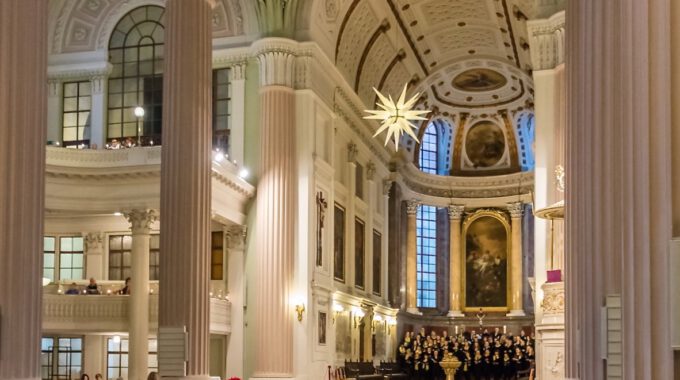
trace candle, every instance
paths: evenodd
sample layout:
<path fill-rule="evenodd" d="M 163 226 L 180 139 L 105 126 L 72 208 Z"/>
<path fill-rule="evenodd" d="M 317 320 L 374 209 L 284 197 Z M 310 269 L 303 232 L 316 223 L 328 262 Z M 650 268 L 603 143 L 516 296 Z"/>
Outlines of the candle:
<path fill-rule="evenodd" d="M 455 334 L 458 334 L 458 326 L 455 326 Z"/>
<path fill-rule="evenodd" d="M 503 327 L 503 333 L 506 334 L 507 332 L 507 327 L 505 324 Z"/>

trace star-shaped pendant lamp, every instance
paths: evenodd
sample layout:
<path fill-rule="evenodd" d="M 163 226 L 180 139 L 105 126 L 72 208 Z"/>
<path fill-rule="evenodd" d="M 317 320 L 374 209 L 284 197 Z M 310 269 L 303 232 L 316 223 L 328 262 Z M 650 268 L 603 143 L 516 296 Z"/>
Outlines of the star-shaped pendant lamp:
<path fill-rule="evenodd" d="M 372 137 L 376 136 L 387 129 L 387 135 L 385 141 L 386 146 L 391 136 L 394 138 L 395 150 L 398 150 L 399 140 L 402 134 L 406 133 L 410 136 L 417 142 L 419 142 L 416 135 L 413 130 L 419 128 L 411 121 L 420 120 L 428 120 L 421 115 L 429 114 L 430 110 L 415 110 L 411 109 L 416 102 L 420 94 L 417 93 L 407 101 L 406 98 L 407 84 L 406 84 L 396 104 L 391 96 L 386 97 L 377 90 L 373 88 L 380 101 L 376 104 L 379 110 L 366 110 L 370 115 L 363 117 L 366 119 L 381 120 L 381 126 Z"/>

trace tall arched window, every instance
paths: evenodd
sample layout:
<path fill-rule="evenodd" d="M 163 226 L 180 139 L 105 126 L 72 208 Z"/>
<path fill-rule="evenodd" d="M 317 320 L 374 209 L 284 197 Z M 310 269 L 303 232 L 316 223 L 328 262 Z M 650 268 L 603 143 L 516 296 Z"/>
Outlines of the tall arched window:
<path fill-rule="evenodd" d="M 417 208 L 417 226 L 416 228 L 417 238 L 417 307 L 422 308 L 434 308 L 437 306 L 436 297 L 436 254 L 437 250 L 436 221 L 437 208 L 433 206 L 423 205 Z"/>
<path fill-rule="evenodd" d="M 109 45 L 109 58 L 112 68 L 108 84 L 108 118 L 107 141 L 115 139 L 124 142 L 128 139 L 138 145 L 160 144 L 162 119 L 162 84 L 164 29 L 164 8 L 157 6 L 144 6 L 133 10 L 119 21 L 112 34 Z M 143 116 L 134 112 L 138 106 L 144 109 Z"/>
<path fill-rule="evenodd" d="M 522 171 L 530 171 L 534 169 L 535 165 L 535 157 L 533 149 L 535 138 L 535 119 L 533 114 L 525 113 L 518 120 L 517 132 L 520 151 L 520 155 L 519 159 Z"/>
<path fill-rule="evenodd" d="M 419 167 L 424 172 L 432 174 L 438 174 L 438 135 L 435 123 L 429 123 L 421 140 L 419 156 Z"/>

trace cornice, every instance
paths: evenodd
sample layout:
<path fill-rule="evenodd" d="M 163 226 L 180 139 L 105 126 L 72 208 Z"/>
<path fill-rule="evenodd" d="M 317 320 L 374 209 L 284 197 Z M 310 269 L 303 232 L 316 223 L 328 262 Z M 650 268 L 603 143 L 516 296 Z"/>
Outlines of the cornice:
<path fill-rule="evenodd" d="M 565 24 L 566 22 L 565 11 L 561 11 L 546 19 L 531 20 L 527 22 L 528 36 L 530 41 L 532 64 L 534 71 L 553 69 L 564 62 L 565 36 Z"/>

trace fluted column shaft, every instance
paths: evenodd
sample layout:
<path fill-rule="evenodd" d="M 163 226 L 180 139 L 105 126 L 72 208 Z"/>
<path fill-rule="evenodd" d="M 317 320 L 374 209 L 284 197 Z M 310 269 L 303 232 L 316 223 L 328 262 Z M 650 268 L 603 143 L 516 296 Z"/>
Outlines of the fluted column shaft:
<path fill-rule="evenodd" d="M 419 205 L 417 201 L 413 200 L 411 201 L 407 201 L 407 225 L 406 248 L 406 296 L 407 302 L 406 307 L 408 312 L 415 314 L 419 314 L 417 306 L 417 245 L 416 216 Z"/>
<path fill-rule="evenodd" d="M 161 178 L 161 249 L 163 256 L 160 262 L 159 329 L 185 327 L 187 331 L 186 374 L 193 377 L 209 377 L 209 317 L 211 160 L 211 115 L 212 9 L 210 0 L 168 0 L 166 8 L 164 91 L 163 102 L 163 136 Z M 162 330 L 160 334 L 159 358 L 163 375 L 163 361 L 166 350 Z"/>
<path fill-rule="evenodd" d="M 568 93 L 566 149 L 565 291 L 566 301 L 566 374 L 568 378 L 601 379 L 606 366 L 618 366 L 625 379 L 671 379 L 673 375 L 670 332 L 668 243 L 671 237 L 671 145 L 670 0 L 634 0 L 606 1 L 572 0 L 567 3 L 567 63 Z M 605 362 L 600 357 L 615 354 L 604 352 L 599 338 L 607 328 L 598 318 L 606 295 L 620 295 L 622 301 L 621 356 Z"/>
<path fill-rule="evenodd" d="M 450 309 L 448 315 L 450 317 L 463 317 L 461 302 L 462 284 L 462 268 L 463 264 L 461 240 L 461 222 L 464 210 L 464 206 L 458 205 L 449 205 L 450 231 L 450 276 L 449 280 L 450 288 Z"/>
<path fill-rule="evenodd" d="M 508 208 L 511 218 L 511 282 L 511 287 L 510 311 L 509 316 L 524 316 L 523 303 L 523 268 L 522 257 L 523 253 L 522 242 L 522 226 L 523 202 L 514 202 L 508 204 Z"/>
<path fill-rule="evenodd" d="M 297 210 L 297 177 L 295 113 L 295 93 L 292 87 L 292 79 L 294 57 L 290 54 L 278 51 L 264 51 L 259 54 L 260 74 L 261 135 L 260 144 L 260 174 L 257 192 L 257 223 L 256 256 L 258 272 L 256 276 L 255 358 L 254 378 L 292 377 L 294 372 L 293 363 L 293 331 L 294 307 L 291 292 L 293 288 L 295 223 Z"/>
<path fill-rule="evenodd" d="M 42 293 L 41 283 L 42 273 L 45 151 L 47 96 L 47 16 L 48 2 L 41 0 L 0 0 L 0 94 L 0 140 L 4 146 L 0 150 L 0 379 L 39 379 Z"/>
<path fill-rule="evenodd" d="M 131 253 L 131 277 L 129 305 L 129 379 L 134 380 L 138 379 L 142 380 L 146 379 L 148 372 L 149 293 L 149 254 L 151 225 L 156 219 L 156 213 L 152 210 L 134 210 L 125 214 L 131 225 L 132 242 Z"/>

